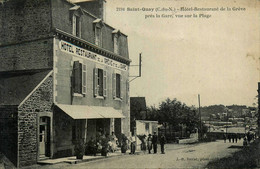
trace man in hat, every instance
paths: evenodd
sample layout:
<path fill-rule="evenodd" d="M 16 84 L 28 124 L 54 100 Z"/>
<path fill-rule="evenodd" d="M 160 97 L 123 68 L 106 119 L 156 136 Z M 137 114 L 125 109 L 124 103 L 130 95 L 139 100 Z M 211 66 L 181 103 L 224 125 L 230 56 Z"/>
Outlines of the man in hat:
<path fill-rule="evenodd" d="M 154 134 L 152 138 L 152 141 L 154 152 L 155 155 L 157 153 L 157 149 L 158 135 L 157 137 L 156 132 L 154 132 Z"/>
<path fill-rule="evenodd" d="M 149 154 L 151 154 L 152 144 L 152 137 L 151 136 L 153 135 L 149 134 L 148 137 L 147 142 L 148 150 Z"/>

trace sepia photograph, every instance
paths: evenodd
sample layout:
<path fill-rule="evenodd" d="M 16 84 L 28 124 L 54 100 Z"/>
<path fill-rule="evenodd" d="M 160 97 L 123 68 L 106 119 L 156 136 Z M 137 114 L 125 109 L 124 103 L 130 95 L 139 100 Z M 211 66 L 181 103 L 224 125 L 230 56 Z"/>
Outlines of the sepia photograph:
<path fill-rule="evenodd" d="M 101 168 L 116 169 L 173 169 L 202 168 L 215 169 L 260 168 L 260 0 L 0 0 L 0 169 L 97 169 Z"/>

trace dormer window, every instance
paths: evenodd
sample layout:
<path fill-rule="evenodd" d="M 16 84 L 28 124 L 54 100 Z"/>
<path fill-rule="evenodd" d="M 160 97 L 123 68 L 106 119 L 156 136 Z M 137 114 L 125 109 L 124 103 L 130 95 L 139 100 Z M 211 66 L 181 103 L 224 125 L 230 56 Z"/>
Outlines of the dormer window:
<path fill-rule="evenodd" d="M 113 39 L 114 53 L 119 54 L 119 43 L 120 31 L 119 30 L 115 30 L 111 33 L 113 34 Z"/>
<path fill-rule="evenodd" d="M 102 46 L 102 39 L 101 36 L 102 38 L 101 28 L 97 27 L 95 27 L 95 44 L 99 46 Z"/>
<path fill-rule="evenodd" d="M 118 34 L 114 35 L 114 53 L 119 54 L 118 40 L 118 35 L 116 35 Z"/>
<path fill-rule="evenodd" d="M 74 32 L 72 34 L 78 37 L 80 37 L 80 20 L 79 16 L 75 15 L 74 14 L 72 20 L 73 24 L 73 28 L 72 32 Z"/>
<path fill-rule="evenodd" d="M 70 7 L 70 11 L 72 26 L 72 33 L 74 36 L 81 37 L 81 19 L 80 17 L 83 13 L 80 7 L 80 6 L 77 5 L 75 6 L 71 8 Z"/>
<path fill-rule="evenodd" d="M 101 19 L 97 19 L 93 21 L 94 27 L 95 44 L 99 46 L 102 46 L 102 31 L 103 23 Z"/>

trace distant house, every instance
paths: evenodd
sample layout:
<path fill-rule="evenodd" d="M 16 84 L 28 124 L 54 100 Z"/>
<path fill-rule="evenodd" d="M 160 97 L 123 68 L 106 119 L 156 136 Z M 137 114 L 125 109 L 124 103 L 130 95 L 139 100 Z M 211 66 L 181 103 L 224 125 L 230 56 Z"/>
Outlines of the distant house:
<path fill-rule="evenodd" d="M 130 130 L 133 134 L 134 130 L 134 126 L 135 128 L 136 124 L 135 120 L 142 120 L 146 118 L 146 102 L 145 97 L 130 97 Z"/>
<path fill-rule="evenodd" d="M 153 134 L 154 132 L 158 133 L 158 121 L 154 121 L 140 120 L 136 120 L 136 134 L 139 135 L 144 135 L 148 136 L 149 134 Z"/>

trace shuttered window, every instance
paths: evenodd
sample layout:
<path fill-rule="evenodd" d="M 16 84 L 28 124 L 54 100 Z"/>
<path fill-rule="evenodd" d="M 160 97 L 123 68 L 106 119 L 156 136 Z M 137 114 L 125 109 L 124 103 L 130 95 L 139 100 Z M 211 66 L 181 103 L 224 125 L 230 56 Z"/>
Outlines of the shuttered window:
<path fill-rule="evenodd" d="M 113 94 L 114 98 L 118 98 L 122 99 L 122 76 L 120 74 L 114 73 L 113 76 L 113 85 L 112 83 L 113 87 Z"/>
<path fill-rule="evenodd" d="M 107 72 L 105 70 L 97 68 L 95 68 L 94 71 L 94 96 L 98 96 L 107 97 Z"/>

